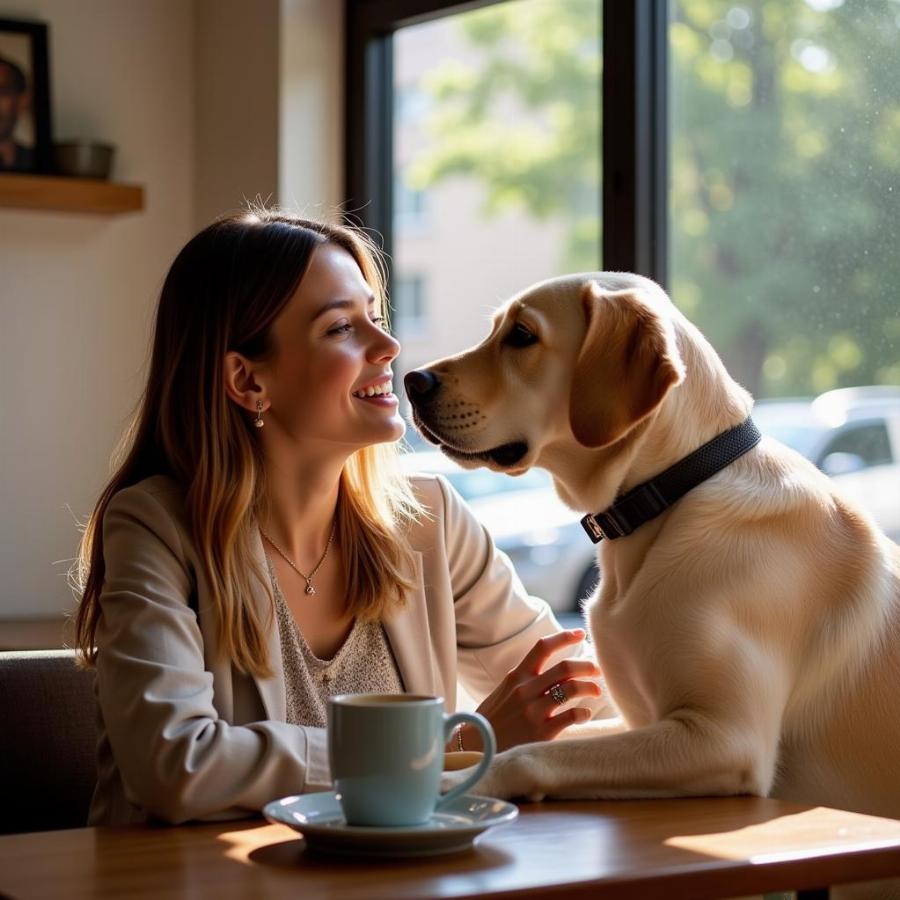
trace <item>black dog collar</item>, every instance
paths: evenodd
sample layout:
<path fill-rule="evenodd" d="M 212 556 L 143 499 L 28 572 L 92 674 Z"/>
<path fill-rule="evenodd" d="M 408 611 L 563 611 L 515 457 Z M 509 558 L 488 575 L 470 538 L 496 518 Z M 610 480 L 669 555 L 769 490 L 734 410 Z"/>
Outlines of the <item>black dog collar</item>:
<path fill-rule="evenodd" d="M 654 478 L 637 486 L 621 497 L 604 511 L 583 517 L 580 522 L 593 543 L 597 543 L 604 539 L 613 540 L 627 535 L 671 506 L 689 491 L 727 466 L 759 443 L 762 436 L 751 417 L 741 424 L 717 436 Z"/>

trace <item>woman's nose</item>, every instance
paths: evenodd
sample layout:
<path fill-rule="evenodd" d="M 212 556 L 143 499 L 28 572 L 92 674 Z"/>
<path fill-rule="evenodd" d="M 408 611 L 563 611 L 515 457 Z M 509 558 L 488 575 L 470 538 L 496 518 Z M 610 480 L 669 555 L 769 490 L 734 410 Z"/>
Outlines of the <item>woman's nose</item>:
<path fill-rule="evenodd" d="M 379 332 L 370 346 L 369 354 L 369 358 L 375 361 L 388 360 L 394 359 L 399 353 L 401 346 L 398 340 L 388 332 L 380 329 Z"/>

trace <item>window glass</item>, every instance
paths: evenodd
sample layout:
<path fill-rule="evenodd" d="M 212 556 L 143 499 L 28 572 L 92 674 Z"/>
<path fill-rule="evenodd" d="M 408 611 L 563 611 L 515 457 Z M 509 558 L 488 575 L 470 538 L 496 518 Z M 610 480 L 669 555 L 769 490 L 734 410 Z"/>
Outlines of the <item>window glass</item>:
<path fill-rule="evenodd" d="M 486 334 L 489 313 L 506 298 L 534 282 L 565 273 L 600 269 L 600 220 L 601 0 L 511 0 L 398 30 L 394 36 L 394 149 L 393 292 L 395 330 L 404 348 L 397 367 L 405 370 L 473 344 Z M 418 316 L 403 305 L 411 299 L 428 309 L 431 326 L 426 332 L 417 325 Z M 420 278 L 424 295 L 418 298 L 403 286 L 412 277 Z"/>
<path fill-rule="evenodd" d="M 897 287 L 900 282 L 900 91 L 900 4 L 894 0 L 672 0 L 671 5 L 671 265 L 673 298 L 710 338 L 734 376 L 757 397 L 815 395 L 835 387 L 900 383 L 900 322 Z"/>

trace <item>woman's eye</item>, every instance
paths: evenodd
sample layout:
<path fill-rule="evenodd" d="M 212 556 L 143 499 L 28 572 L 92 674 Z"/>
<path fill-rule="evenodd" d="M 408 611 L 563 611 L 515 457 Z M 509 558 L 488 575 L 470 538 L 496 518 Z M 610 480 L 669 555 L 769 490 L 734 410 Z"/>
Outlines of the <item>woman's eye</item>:
<path fill-rule="evenodd" d="M 343 335 L 353 330 L 353 325 L 347 321 L 328 330 L 328 335 Z M 386 318 L 378 316 L 380 317 L 373 317 L 370 321 L 377 326 L 387 331 Z"/>
<path fill-rule="evenodd" d="M 504 338 L 504 343 L 515 348 L 522 348 L 536 343 L 538 339 L 536 335 L 525 326 L 517 322 Z"/>

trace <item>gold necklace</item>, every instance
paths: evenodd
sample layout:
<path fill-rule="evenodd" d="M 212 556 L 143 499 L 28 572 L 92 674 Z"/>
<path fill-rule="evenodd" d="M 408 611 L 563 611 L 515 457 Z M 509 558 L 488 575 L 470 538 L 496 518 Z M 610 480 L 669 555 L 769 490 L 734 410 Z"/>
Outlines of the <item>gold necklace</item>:
<path fill-rule="evenodd" d="M 318 562 L 312 571 L 307 575 L 302 572 L 299 568 L 260 526 L 260 533 L 288 564 L 300 575 L 305 579 L 306 583 L 305 594 L 310 595 L 317 593 L 312 583 L 312 579 L 320 569 L 324 562 L 334 538 L 336 530 L 336 517 L 333 521 L 331 532 L 324 551 Z"/>

